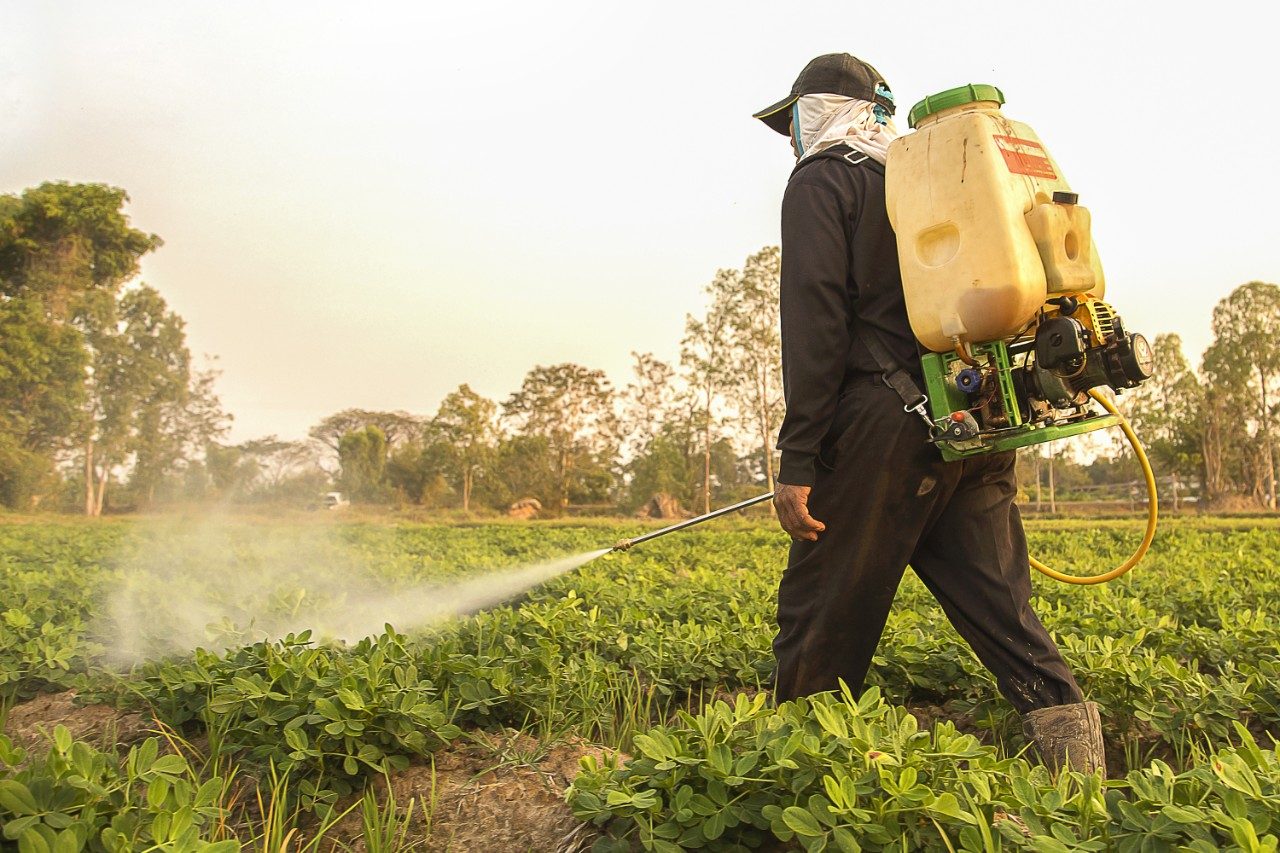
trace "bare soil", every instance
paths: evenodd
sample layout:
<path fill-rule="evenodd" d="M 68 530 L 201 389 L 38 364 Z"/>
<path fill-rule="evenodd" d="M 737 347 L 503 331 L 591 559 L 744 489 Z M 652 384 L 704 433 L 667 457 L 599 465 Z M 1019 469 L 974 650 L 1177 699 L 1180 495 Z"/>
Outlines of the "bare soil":
<path fill-rule="evenodd" d="M 5 721 L 4 731 L 14 743 L 34 755 L 47 751 L 54 729 L 59 725 L 65 726 L 74 738 L 86 741 L 103 751 L 129 747 L 159 733 L 159 726 L 150 715 L 134 711 L 125 711 L 103 704 L 77 704 L 75 691 L 41 694 L 12 708 Z"/>
<path fill-rule="evenodd" d="M 575 853 L 589 849 L 596 836 L 588 826 L 576 821 L 564 799 L 565 790 L 580 770 L 579 759 L 588 754 L 602 761 L 609 751 L 573 738 L 547 747 L 531 736 L 510 732 L 497 734 L 476 732 L 469 741 L 459 741 L 434 755 L 431 762 L 419 763 L 389 778 L 397 814 L 404 817 L 412 800 L 414 805 L 409 830 L 402 843 L 405 848 L 437 853 L 471 851 L 536 851 L 548 853 Z M 364 840 L 359 805 L 326 837 L 359 853 L 369 849 Z M 379 778 L 372 783 L 381 804 L 387 804 L 387 780 Z"/>

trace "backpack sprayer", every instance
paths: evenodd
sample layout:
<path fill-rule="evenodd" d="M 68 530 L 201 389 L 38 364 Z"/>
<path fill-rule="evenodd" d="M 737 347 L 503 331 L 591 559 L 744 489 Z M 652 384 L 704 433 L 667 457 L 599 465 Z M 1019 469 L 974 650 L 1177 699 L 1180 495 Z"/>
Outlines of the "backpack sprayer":
<path fill-rule="evenodd" d="M 1127 561 L 1105 573 L 1083 577 L 1061 573 L 1033 558 L 1030 565 L 1052 578 L 1074 584 L 1097 584 L 1121 576 L 1141 560 L 1154 538 L 1158 514 L 1155 478 L 1147 456 L 1130 425 L 1100 389 L 1108 387 L 1117 392 L 1136 387 L 1153 375 L 1153 351 L 1144 336 L 1127 332 L 1119 315 L 1102 298 L 1106 283 L 1090 231 L 1091 217 L 1032 128 L 999 112 L 1005 97 L 994 85 L 966 85 L 925 98 L 911 109 L 908 123 L 917 132 L 897 138 L 889 147 L 884 169 L 887 212 L 895 231 L 909 323 L 923 350 L 921 362 L 925 391 L 894 360 L 874 330 L 864 328 L 861 338 L 909 412 L 922 417 L 945 461 L 1021 448 L 1119 425 L 1141 465 L 1149 494 L 1147 527 L 1139 548 Z M 771 492 L 615 545 L 620 550 L 771 499 Z M 880 169 L 875 160 L 845 157 L 851 164 Z"/>

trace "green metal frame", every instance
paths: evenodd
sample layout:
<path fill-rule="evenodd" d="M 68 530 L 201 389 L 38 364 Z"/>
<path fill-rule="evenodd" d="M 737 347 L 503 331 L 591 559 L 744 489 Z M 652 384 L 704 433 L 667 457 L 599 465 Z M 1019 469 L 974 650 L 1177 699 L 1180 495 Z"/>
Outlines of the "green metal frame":
<path fill-rule="evenodd" d="M 1063 424 L 1044 425 L 1024 424 L 1014 394 L 1011 362 L 1006 345 L 1001 341 L 972 346 L 971 353 L 978 358 L 990 356 L 996 364 L 1002 407 L 1012 426 L 984 433 L 960 446 L 947 442 L 937 443 L 945 461 L 955 461 L 979 455 L 1024 447 L 1081 434 L 1118 425 L 1121 419 L 1109 414 L 1089 417 Z M 921 358 L 930 410 L 935 423 L 945 426 L 954 411 L 968 410 L 967 396 L 957 388 L 952 378 L 953 367 L 960 359 L 953 353 L 928 353 Z"/>

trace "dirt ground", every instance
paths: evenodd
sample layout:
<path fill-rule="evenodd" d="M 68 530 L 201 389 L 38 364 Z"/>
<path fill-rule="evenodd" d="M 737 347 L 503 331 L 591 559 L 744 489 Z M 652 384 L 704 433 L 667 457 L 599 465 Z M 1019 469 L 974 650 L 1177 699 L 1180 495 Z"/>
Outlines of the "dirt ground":
<path fill-rule="evenodd" d="M 41 694 L 10 709 L 3 732 L 31 755 L 46 751 L 56 725 L 64 725 L 74 738 L 86 741 L 102 750 L 132 746 L 160 733 L 159 725 L 148 715 L 136 712 L 124 711 L 102 704 L 78 705 L 75 691 Z"/>
<path fill-rule="evenodd" d="M 596 836 L 591 827 L 575 820 L 563 796 L 580 769 L 580 758 L 591 754 L 602 762 L 609 753 L 605 748 L 574 739 L 544 745 L 531 736 L 512 731 L 496 733 L 476 731 L 391 777 L 389 797 L 387 779 L 377 777 L 371 783 L 384 812 L 390 798 L 406 828 L 397 847 L 439 853 L 470 851 L 536 851 L 548 853 L 580 853 L 589 849 Z M 86 740 L 101 749 L 125 749 L 161 732 L 161 726 L 147 714 L 100 705 L 77 705 L 74 691 L 41 695 L 11 708 L 3 730 L 20 746 L 37 756 L 46 748 L 55 725 L 65 725 L 74 738 Z M 327 834 L 322 849 L 367 852 L 358 797 L 345 803 L 356 807 Z M 921 703 L 909 706 L 923 729 L 948 718 L 960 729 L 989 742 L 991 733 L 976 726 L 973 720 L 942 706 Z M 1122 744 L 1108 743 L 1108 759 L 1113 773 L 1124 764 Z M 737 694 L 722 694 L 713 698 L 733 701 Z"/>
<path fill-rule="evenodd" d="M 476 732 L 470 741 L 458 741 L 432 758 L 389 777 L 397 814 L 403 817 L 414 802 L 404 845 L 434 853 L 473 851 L 535 851 L 549 853 L 578 853 L 589 849 L 596 836 L 589 827 L 575 820 L 563 797 L 567 787 L 580 770 L 579 760 L 586 754 L 604 760 L 606 749 L 573 739 L 545 747 L 530 736 L 515 733 L 493 734 Z M 367 850 L 362 834 L 359 806 L 328 834 L 334 841 L 360 853 Z M 378 777 L 373 784 L 380 802 L 387 803 L 387 781 Z"/>
<path fill-rule="evenodd" d="M 397 816 L 409 816 L 406 832 L 396 847 L 440 853 L 530 851 L 541 853 L 578 853 L 589 849 L 596 836 L 589 826 L 576 821 L 563 797 L 580 768 L 580 758 L 590 754 L 603 762 L 608 750 L 573 738 L 545 746 L 535 738 L 514 732 L 492 733 L 476 731 L 389 778 Z M 101 749 L 123 750 L 161 732 L 161 726 L 147 714 L 121 710 L 105 705 L 77 705 L 74 691 L 40 695 L 10 709 L 3 731 L 32 757 L 44 753 L 55 726 L 63 724 L 76 739 L 85 740 Z M 322 849 L 367 852 L 358 797 L 342 805 L 356 804 L 351 813 L 327 833 Z M 387 780 L 379 777 L 371 782 L 384 811 L 388 801 Z M 191 746 L 201 749 L 205 739 L 197 737 Z"/>

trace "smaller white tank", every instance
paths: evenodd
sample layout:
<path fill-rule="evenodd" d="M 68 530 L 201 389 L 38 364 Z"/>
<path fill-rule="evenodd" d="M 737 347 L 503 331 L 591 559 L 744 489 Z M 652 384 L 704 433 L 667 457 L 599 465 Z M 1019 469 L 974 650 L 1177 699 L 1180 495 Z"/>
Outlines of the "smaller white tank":
<path fill-rule="evenodd" d="M 926 98 L 911 109 L 909 124 L 916 132 L 898 138 L 889 146 L 886 165 L 886 202 L 890 221 L 895 229 L 907 310 L 913 331 L 924 347 L 939 352 L 953 349 L 958 341 L 973 344 L 1008 338 L 1024 330 L 1048 298 L 1069 294 L 1103 296 L 1104 278 L 1091 237 L 1089 212 L 1078 201 L 1046 147 L 1028 125 L 1009 119 L 1001 113 L 1002 93 L 992 85 L 967 85 Z"/>

